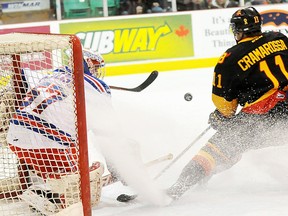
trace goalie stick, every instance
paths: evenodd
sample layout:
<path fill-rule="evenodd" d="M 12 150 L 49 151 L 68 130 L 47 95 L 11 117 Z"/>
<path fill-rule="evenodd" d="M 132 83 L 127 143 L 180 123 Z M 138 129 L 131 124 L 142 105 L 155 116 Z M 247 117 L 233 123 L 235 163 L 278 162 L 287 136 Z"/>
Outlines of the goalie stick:
<path fill-rule="evenodd" d="M 135 92 L 140 92 L 146 88 L 156 79 L 158 75 L 158 71 L 154 70 L 143 83 L 136 87 L 132 88 L 121 87 L 115 86 L 110 86 L 111 89 L 120 90 Z"/>
<path fill-rule="evenodd" d="M 172 161 L 162 170 L 154 177 L 154 180 L 158 179 L 159 177 L 163 175 L 163 173 L 179 160 L 195 143 L 199 140 L 210 130 L 211 126 L 209 125 L 206 129 L 199 134 L 186 148 Z M 135 199 L 138 195 L 137 194 L 133 195 L 122 194 L 117 197 L 117 201 L 122 202 L 128 202 Z"/>
<path fill-rule="evenodd" d="M 167 160 L 171 160 L 173 159 L 173 155 L 174 154 L 170 153 L 169 154 L 162 156 L 156 159 L 150 161 L 144 164 L 146 166 L 144 167 L 149 167 L 157 164 Z M 110 185 L 119 181 L 117 178 L 112 178 L 114 177 L 110 174 L 103 176 L 102 179 L 102 187 L 104 187 Z"/>

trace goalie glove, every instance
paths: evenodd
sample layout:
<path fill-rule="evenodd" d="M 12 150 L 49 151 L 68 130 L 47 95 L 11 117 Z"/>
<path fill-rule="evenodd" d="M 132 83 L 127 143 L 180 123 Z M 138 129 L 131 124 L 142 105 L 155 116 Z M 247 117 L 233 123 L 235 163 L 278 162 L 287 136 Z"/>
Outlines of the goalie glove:
<path fill-rule="evenodd" d="M 214 130 L 218 130 L 222 129 L 227 126 L 228 122 L 230 122 L 233 117 L 232 118 L 226 117 L 223 115 L 216 109 L 216 110 L 209 115 L 208 125 L 209 123 Z"/>

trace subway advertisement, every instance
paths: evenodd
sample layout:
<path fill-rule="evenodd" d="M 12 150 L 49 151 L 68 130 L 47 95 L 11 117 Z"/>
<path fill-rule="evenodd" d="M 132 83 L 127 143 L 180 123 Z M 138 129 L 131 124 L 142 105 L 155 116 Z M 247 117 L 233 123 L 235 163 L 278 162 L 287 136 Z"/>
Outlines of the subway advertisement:
<path fill-rule="evenodd" d="M 132 19 L 121 19 L 113 20 L 81 22 L 81 24 L 77 23 L 70 23 L 60 24 L 60 33 L 69 34 L 76 34 L 82 42 L 83 46 L 99 52 L 104 56 L 107 62 L 118 62 L 129 61 L 150 60 L 176 58 L 182 58 L 194 56 L 191 20 L 191 15 L 179 15 L 172 16 L 170 15 L 165 16 L 149 17 L 135 17 Z"/>

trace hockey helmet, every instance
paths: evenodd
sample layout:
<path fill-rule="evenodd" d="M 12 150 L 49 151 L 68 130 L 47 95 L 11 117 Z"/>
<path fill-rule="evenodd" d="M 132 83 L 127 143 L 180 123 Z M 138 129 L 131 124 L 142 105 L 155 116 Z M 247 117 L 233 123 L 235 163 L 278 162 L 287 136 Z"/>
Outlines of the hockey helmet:
<path fill-rule="evenodd" d="M 257 10 L 253 7 L 248 7 L 246 8 L 237 10 L 232 16 L 231 20 L 230 21 L 230 26 L 234 35 L 240 32 L 242 32 L 247 35 L 250 35 L 254 33 L 261 32 L 262 21 L 261 16 Z"/>
<path fill-rule="evenodd" d="M 84 49 L 83 49 L 84 67 L 84 72 L 87 73 L 88 73 L 87 68 L 89 71 L 89 73 L 98 78 L 103 78 L 105 74 L 105 63 L 104 59 L 100 53 L 94 52 L 90 50 Z"/>

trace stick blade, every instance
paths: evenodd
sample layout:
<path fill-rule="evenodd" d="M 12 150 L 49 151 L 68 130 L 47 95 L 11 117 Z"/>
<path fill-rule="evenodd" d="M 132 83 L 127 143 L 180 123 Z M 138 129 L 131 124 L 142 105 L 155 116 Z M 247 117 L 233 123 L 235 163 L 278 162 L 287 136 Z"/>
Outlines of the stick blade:
<path fill-rule="evenodd" d="M 134 89 L 135 92 L 139 92 L 143 90 L 149 86 L 158 76 L 159 72 L 157 70 L 153 70 L 155 71 L 152 71 L 150 75 L 148 77 L 142 84 L 135 88 Z"/>
<path fill-rule="evenodd" d="M 146 88 L 156 79 L 158 75 L 158 71 L 155 70 L 150 73 L 150 74 L 144 82 L 138 86 L 133 88 L 128 88 L 124 87 L 112 86 L 110 84 L 110 88 L 112 89 L 128 91 L 135 92 L 140 92 Z"/>

